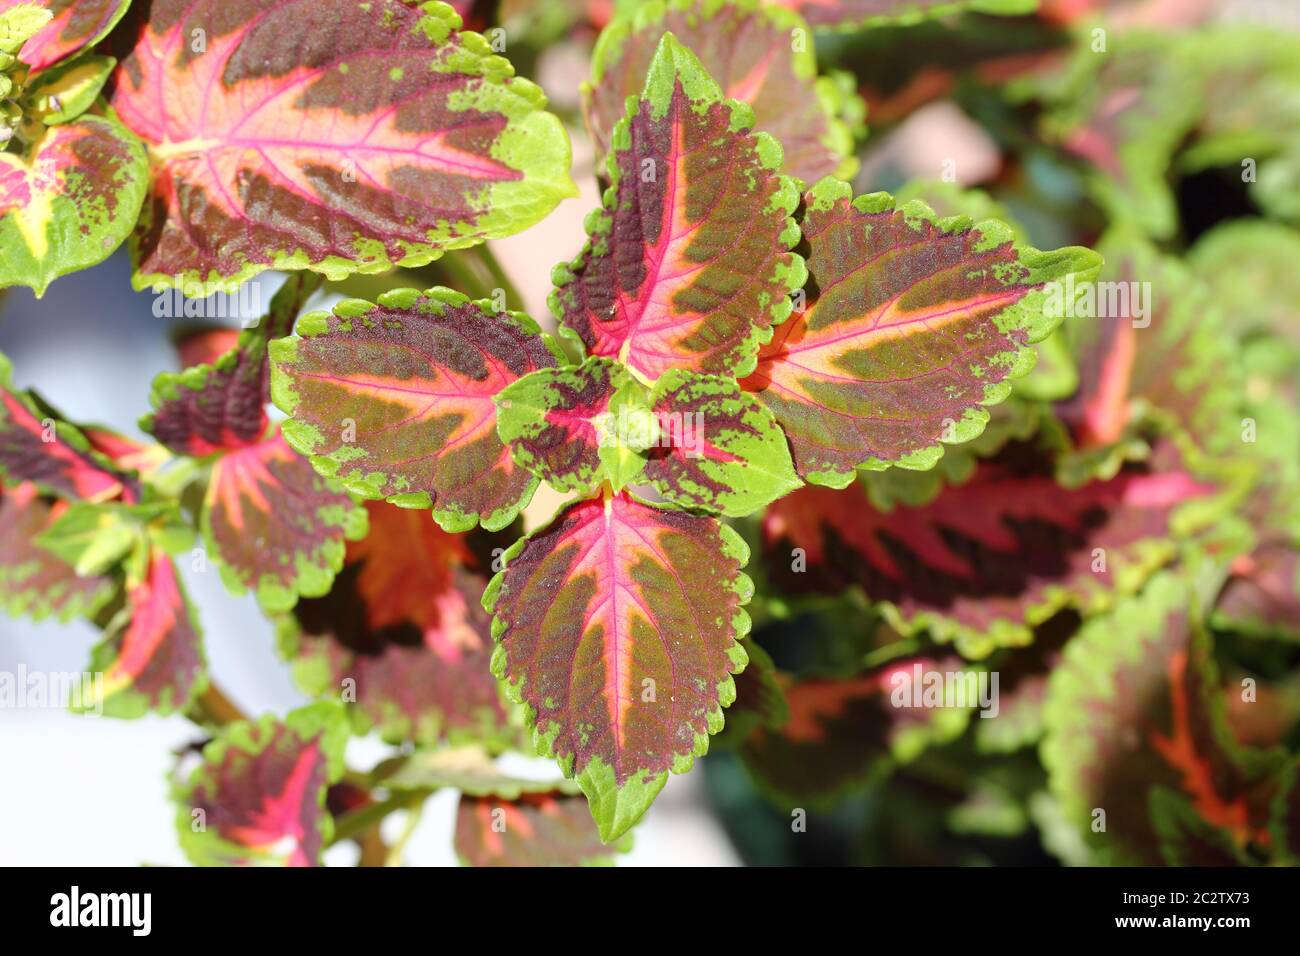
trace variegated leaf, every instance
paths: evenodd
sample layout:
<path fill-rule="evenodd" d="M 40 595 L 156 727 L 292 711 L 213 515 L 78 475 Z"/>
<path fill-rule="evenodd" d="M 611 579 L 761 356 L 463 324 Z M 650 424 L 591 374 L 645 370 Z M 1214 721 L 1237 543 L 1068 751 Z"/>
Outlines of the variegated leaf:
<path fill-rule="evenodd" d="M 328 785 L 342 776 L 344 750 L 349 733 L 338 703 L 317 703 L 290 713 L 282 722 L 269 714 L 255 722 L 240 722 L 224 728 L 216 739 L 203 748 L 201 763 L 173 794 L 177 807 L 177 831 L 186 856 L 198 866 L 280 865 L 285 866 L 316 866 L 333 832 L 333 822 L 325 806 Z"/>
<path fill-rule="evenodd" d="M 624 494 L 578 502 L 563 510 L 550 525 L 513 546 L 484 597 L 484 606 L 495 612 L 493 671 L 505 682 L 512 697 L 526 705 L 539 753 L 554 756 L 567 776 L 575 776 L 587 796 L 603 840 L 612 841 L 636 823 L 663 786 L 670 771 L 683 773 L 707 748 L 708 736 L 722 728 L 722 709 L 734 700 L 732 673 L 742 670 L 747 658 L 737 640 L 747 634 L 750 620 L 742 608 L 753 588 L 741 571 L 748 551 L 739 535 L 713 518 L 657 509 Z"/>
<path fill-rule="evenodd" d="M 5 487 L 0 495 L 0 609 L 11 616 L 27 615 L 37 620 L 50 616 L 62 621 L 94 614 L 113 596 L 114 584 L 110 578 L 98 575 L 79 576 L 69 564 L 37 544 L 36 540 L 66 508 L 66 503 L 42 497 L 34 484 L 24 482 Z"/>
<path fill-rule="evenodd" d="M 157 0 L 118 72 L 112 107 L 149 146 L 154 170 L 153 192 L 134 240 L 137 287 L 202 283 L 207 289 L 230 288 L 266 269 L 312 269 L 333 277 L 427 263 L 443 252 L 518 232 L 541 219 L 573 191 L 568 138 L 536 85 L 513 76 L 512 68 L 479 34 L 459 31 L 460 19 L 446 4 L 380 0 Z"/>
<path fill-rule="evenodd" d="M 785 149 L 782 171 L 811 184 L 830 174 L 849 180 L 859 164 L 852 154 L 854 134 L 861 125 L 864 109 L 847 75 L 819 77 L 807 24 L 795 12 L 764 5 L 760 0 L 655 0 L 637 5 L 633 13 L 617 18 L 603 30 L 592 56 L 592 78 L 584 88 L 584 114 L 601 160 L 608 151 L 614 127 L 624 115 L 627 97 L 639 95 L 660 37 L 669 32 L 693 52 L 727 97 L 747 103 L 753 108 L 755 129 L 771 134 Z"/>
<path fill-rule="evenodd" d="M 326 477 L 335 477 L 348 489 L 367 498 L 384 498 L 405 506 L 433 507 L 436 519 L 448 530 L 467 530 L 479 522 L 493 531 L 509 524 L 533 495 L 538 479 L 516 464 L 497 434 L 494 395 L 529 372 L 556 365 L 559 351 L 531 320 L 519 313 L 495 314 L 488 302 L 475 303 L 448 289 L 399 290 L 382 295 L 378 304 L 349 299 L 335 306 L 334 313 L 312 313 L 299 320 L 296 337 L 274 341 L 270 346 L 273 399 L 292 420 L 283 425 L 284 438 Z"/>
<path fill-rule="evenodd" d="M 1237 747 L 1226 730 L 1212 652 L 1198 620 L 1195 599 L 1183 582 L 1169 574 L 1154 580 L 1139 597 L 1121 602 L 1112 616 L 1094 619 L 1066 649 L 1064 663 L 1051 674 L 1045 706 L 1046 735 L 1040 751 L 1052 789 L 1065 815 L 1098 860 L 1133 865 L 1159 865 L 1166 862 L 1152 794 L 1160 786 L 1188 800 L 1196 815 L 1237 850 L 1267 844 L 1270 803 L 1276 790 L 1277 760 L 1271 755 Z"/>
<path fill-rule="evenodd" d="M 983 657 L 999 646 L 1028 643 L 1034 627 L 1066 605 L 1093 612 L 1106 608 L 1117 594 L 1133 591 L 1177 553 L 1174 535 L 1181 508 L 1221 511 L 1234 490 L 1224 490 L 1215 474 L 1191 470 L 1171 445 L 1158 448 L 1149 464 L 1133 464 L 1108 481 L 1099 479 L 1072 490 L 1061 488 L 1043 454 L 1013 444 L 993 460 L 980 464 L 970 481 L 943 490 L 934 500 L 914 508 L 900 505 L 889 511 L 874 510 L 860 486 L 839 491 L 808 487 L 772 505 L 763 521 L 768 558 L 781 585 L 796 592 L 833 593 L 856 583 L 874 600 L 887 602 L 899 626 L 928 628 L 938 640 L 955 640 L 964 654 Z M 791 553 L 803 561 L 792 573 Z"/>
<path fill-rule="evenodd" d="M 22 5 L 36 6 L 49 12 L 50 20 L 21 47 L 20 59 L 34 71 L 40 71 L 96 43 L 107 35 L 127 10 L 131 0 L 0 0 L 0 15 Z"/>
<path fill-rule="evenodd" d="M 661 495 L 678 505 L 732 516 L 748 515 L 799 487 L 786 438 L 770 412 L 753 396 L 743 392 L 732 379 L 713 376 L 703 376 L 675 369 L 664 373 L 656 383 L 651 400 L 659 438 L 646 452 L 644 476 Z"/>
<path fill-rule="evenodd" d="M 57 277 L 103 262 L 122 242 L 136 223 L 147 190 L 148 162 L 143 146 L 116 120 L 95 116 L 84 116 L 72 122 L 44 128 L 23 153 L 0 152 L 0 245 L 6 252 L 0 260 L 0 286 L 23 285 L 31 287 L 39 297 Z"/>
<path fill-rule="evenodd" d="M 1046 287 L 1069 277 L 1092 278 L 1100 262 L 1095 253 L 1075 247 L 1045 253 L 1016 244 L 1009 228 L 993 221 L 975 225 L 965 217 L 939 220 L 919 201 L 899 207 L 884 193 L 853 199 L 849 185 L 827 178 L 807 193 L 802 223 L 810 275 L 805 308 L 780 327 L 760 352 L 756 371 L 741 383 L 772 410 L 791 442 L 796 469 L 803 479 L 840 488 L 850 483 L 858 466 L 878 470 L 894 465 L 923 470 L 933 466 L 943 452 L 940 443 L 964 442 L 980 434 L 989 416 L 984 406 L 1005 400 L 1012 380 L 1026 373 L 1035 361 L 1031 345 L 1048 335 L 1062 317 L 1045 314 Z"/>
<path fill-rule="evenodd" d="M 266 408 L 270 401 L 270 368 L 266 349 L 270 340 L 288 335 L 302 306 L 320 285 L 320 278 L 306 274 L 290 276 L 274 297 L 267 315 L 238 335 L 235 342 L 211 360 L 190 366 L 180 373 L 164 372 L 154 378 L 150 399 L 155 411 L 141 418 L 140 428 L 177 453 L 198 457 L 252 446 L 264 441 L 269 425 Z"/>
<path fill-rule="evenodd" d="M 794 180 L 779 174 L 782 149 L 768 134 L 752 132 L 752 109 L 725 97 L 691 51 L 666 34 L 654 54 L 640 98 L 629 100 L 629 111 L 614 129 L 609 167 L 612 184 L 604 196 L 604 206 L 587 219 L 589 242 L 578 258 L 553 270 L 552 313 L 580 337 L 590 355 L 617 357 L 647 382 L 673 366 L 711 374 L 743 374 L 752 369 L 757 348 L 790 313 L 789 293 L 804 284 L 803 260 L 791 251 L 800 234 L 791 216 L 799 201 Z"/>
<path fill-rule="evenodd" d="M 236 594 L 251 589 L 264 609 L 274 613 L 290 608 L 300 596 L 325 595 L 344 560 L 345 541 L 359 539 L 366 534 L 366 512 L 328 480 L 318 475 L 307 461 L 290 449 L 277 432 L 258 443 L 224 454 L 214 462 L 201 518 L 208 547 L 220 562 L 223 579 Z"/>

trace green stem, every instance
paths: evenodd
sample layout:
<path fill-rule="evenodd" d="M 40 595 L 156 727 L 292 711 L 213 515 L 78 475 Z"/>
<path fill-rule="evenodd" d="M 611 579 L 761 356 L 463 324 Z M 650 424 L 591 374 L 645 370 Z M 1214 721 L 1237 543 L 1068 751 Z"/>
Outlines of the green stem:
<path fill-rule="evenodd" d="M 198 724 L 224 727 L 234 723 L 247 721 L 248 717 L 244 713 L 215 683 L 209 682 L 207 688 L 195 699 L 189 716 Z"/>
<path fill-rule="evenodd" d="M 410 809 L 402 830 L 395 841 L 389 849 L 384 865 L 391 867 L 402 866 L 402 856 L 408 843 L 422 820 L 425 804 L 421 802 Z"/>
<path fill-rule="evenodd" d="M 412 810 L 422 805 L 432 791 L 428 790 L 416 790 L 394 794 L 383 800 L 372 803 L 344 815 L 337 819 L 331 845 L 354 838 L 368 829 L 381 823 L 389 814 L 403 809 Z"/>

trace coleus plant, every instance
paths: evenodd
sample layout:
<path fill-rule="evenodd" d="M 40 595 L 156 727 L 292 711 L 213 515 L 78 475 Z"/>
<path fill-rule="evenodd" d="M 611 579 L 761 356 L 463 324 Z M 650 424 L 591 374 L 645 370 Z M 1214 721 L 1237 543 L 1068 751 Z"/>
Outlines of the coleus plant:
<path fill-rule="evenodd" d="M 484 865 L 609 863 L 668 780 L 721 740 L 777 805 L 817 805 L 896 772 L 966 733 L 986 755 L 1040 743 L 1053 807 L 1081 831 L 1093 806 L 1112 807 L 1115 839 L 1094 849 L 1107 862 L 1254 861 L 1291 854 L 1295 771 L 1273 752 L 1242 751 L 1227 740 L 1208 626 L 1270 634 L 1296 624 L 1295 440 L 1238 460 L 1232 435 L 1239 415 L 1282 423 L 1290 412 L 1279 357 L 1266 346 L 1242 356 L 1221 303 L 1242 300 L 1261 335 L 1295 335 L 1294 315 L 1257 291 L 1292 280 L 1281 254 L 1226 291 L 1149 244 L 1168 233 L 1164 200 L 1134 206 L 1097 245 L 1038 251 L 999 205 L 973 192 L 914 184 L 898 194 L 853 192 L 864 109 L 846 72 L 817 65 L 811 29 L 850 31 L 957 12 L 1022 13 L 1021 2 L 662 0 L 621 4 L 596 43 L 581 103 L 603 192 L 580 252 L 551 271 L 550 321 L 525 315 L 482 244 L 526 230 L 575 193 L 566 128 L 491 39 L 460 27 L 482 4 L 283 0 L 0 3 L 8 139 L 0 185 L 1 284 L 34 287 L 106 258 L 129 234 L 134 286 L 201 296 L 234 290 L 267 270 L 290 273 L 265 314 L 245 329 L 190 329 L 180 347 L 185 369 L 156 376 L 141 441 L 68 418 L 0 375 L 0 600 L 12 614 L 91 618 L 105 631 L 78 706 L 120 716 L 183 711 L 212 733 L 180 761 L 174 787 L 182 846 L 195 863 L 313 865 L 339 840 L 355 840 L 365 863 L 393 860 L 378 824 L 446 787 L 461 792 L 453 845 L 462 862 Z M 254 594 L 311 704 L 284 717 L 246 718 L 213 682 L 179 567 L 216 564 L 230 592 Z M 866 619 L 869 647 L 838 641 L 839 667 L 796 673 L 750 637 L 752 613 L 767 628 L 812 606 Z M 970 720 L 971 709 L 888 706 L 896 675 L 962 666 L 1008 674 L 1005 722 Z M 1159 284 L 1155 313 L 1065 324 L 1060 293 L 1103 282 Z M 1295 239 L 1291 234 L 1207 236 L 1191 260 L 1224 284 Z M 371 732 L 404 749 L 365 774 L 346 768 L 348 737 Z M 564 780 L 519 779 L 495 759 L 510 750 L 554 758 Z M 1094 182 L 1102 209 L 1124 206 L 1127 178 Z M 1174 571 L 1195 555 L 1207 568 L 1194 586 Z M 559 510 L 539 523 L 533 498 L 543 488 Z M 1145 65 L 1116 57 L 1117 83 Z M 1144 729 L 1136 758 L 1126 724 Z"/>

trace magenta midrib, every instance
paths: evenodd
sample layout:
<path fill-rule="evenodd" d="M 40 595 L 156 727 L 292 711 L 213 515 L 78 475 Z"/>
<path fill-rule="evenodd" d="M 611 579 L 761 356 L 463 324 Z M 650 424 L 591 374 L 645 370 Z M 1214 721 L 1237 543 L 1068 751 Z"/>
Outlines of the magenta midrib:
<path fill-rule="evenodd" d="M 968 265 L 964 263 L 958 263 L 927 275 L 900 292 L 878 308 L 870 326 L 864 329 L 860 327 L 828 338 L 817 337 L 815 331 L 810 330 L 802 342 L 789 346 L 783 340 L 782 351 L 785 356 L 806 352 L 823 350 L 846 341 L 869 335 L 874 332 L 908 328 L 960 312 L 999 307 L 1005 304 L 1013 304 L 1024 296 L 1028 290 L 1016 287 L 1007 292 L 994 294 L 975 299 L 962 305 L 926 314 L 882 327 L 878 325 L 880 317 L 895 303 L 922 282 L 928 281 L 945 272 Z M 808 371 L 814 371 L 787 359 L 782 359 L 790 364 Z M 861 320 L 852 320 L 853 325 L 858 326 Z M 941 333 L 926 328 L 933 334 Z M 998 332 L 1005 337 L 1006 333 Z"/>

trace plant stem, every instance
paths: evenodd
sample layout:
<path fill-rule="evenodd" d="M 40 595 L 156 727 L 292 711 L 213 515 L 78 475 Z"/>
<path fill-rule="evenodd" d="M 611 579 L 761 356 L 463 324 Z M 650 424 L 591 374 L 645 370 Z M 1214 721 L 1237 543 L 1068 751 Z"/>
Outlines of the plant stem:
<path fill-rule="evenodd" d="M 388 851 L 384 864 L 385 866 L 394 867 L 402 865 L 402 854 L 422 819 L 425 803 L 422 801 L 410 809 L 402 830 L 397 839 Z"/>
<path fill-rule="evenodd" d="M 403 809 L 413 809 L 423 804 L 432 791 L 426 790 L 418 790 L 394 794 L 381 801 L 374 802 L 342 816 L 336 821 L 335 830 L 330 846 L 348 839 L 355 839 L 371 826 L 376 826 L 391 813 Z"/>
<path fill-rule="evenodd" d="M 215 683 L 209 682 L 208 686 L 196 699 L 193 704 L 191 718 L 201 725 L 210 724 L 221 727 L 249 719 L 238 706 L 232 702 Z"/>

